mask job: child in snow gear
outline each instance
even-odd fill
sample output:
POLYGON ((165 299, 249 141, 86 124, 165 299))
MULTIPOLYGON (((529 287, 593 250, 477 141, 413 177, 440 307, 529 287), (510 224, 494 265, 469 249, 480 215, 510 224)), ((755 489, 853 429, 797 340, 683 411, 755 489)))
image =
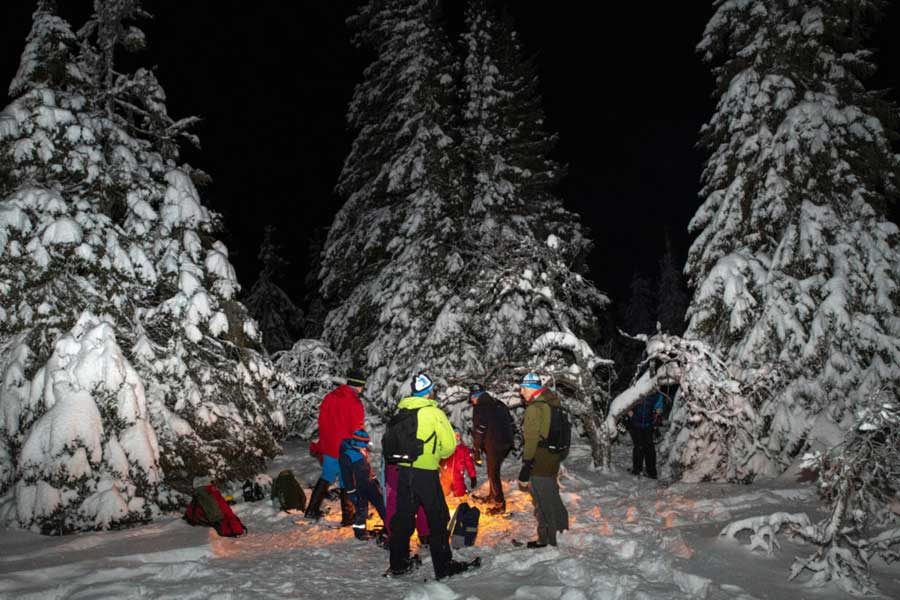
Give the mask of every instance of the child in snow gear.
MULTIPOLYGON (((438 470, 440 460, 449 457, 455 450, 456 444, 452 426, 434 399, 435 395, 433 382, 425 373, 419 373, 411 383, 411 396, 401 400, 397 407, 401 410, 410 410, 418 413, 414 444, 407 440, 406 447, 416 447, 422 450, 415 459, 410 458, 398 460, 397 502, 396 511, 390 522, 390 568, 392 574, 403 574, 409 566, 409 540, 413 530, 416 511, 421 504, 424 509, 432 533, 445 532, 449 521, 449 512, 440 485, 438 470)), ((430 539, 430 550, 436 579, 442 579, 465 570, 469 565, 452 559, 452 553, 446 535, 432 535, 430 539)), ((389 428, 385 435, 386 439, 391 432, 389 428)))
POLYGON ((341 447, 340 463, 342 480, 347 487, 348 498, 353 502, 355 510, 353 529, 355 537, 360 540, 366 540, 373 536, 366 529, 366 519, 370 502, 376 510, 383 522, 385 522, 385 506, 381 490, 373 475, 368 456, 369 436, 365 430, 359 429, 353 433, 353 437, 343 440, 341 447))
POLYGON ((657 392, 641 399, 628 414, 628 425, 633 444, 633 458, 632 475, 640 475, 645 466, 647 476, 652 479, 657 479, 656 454, 654 442, 654 432, 663 411, 664 402, 662 393, 657 392))
MULTIPOLYGON (((461 435, 459 429, 454 427, 456 442, 456 449, 450 457, 441 461, 442 479, 444 471, 450 472, 449 490, 454 497, 466 496, 467 492, 464 477, 468 474, 471 490, 477 486, 477 480, 471 451, 461 440, 461 435)), ((443 480, 442 486, 445 496, 448 490, 443 487, 443 480)))
POLYGON ((293 510, 305 510, 306 506, 306 497, 302 488, 296 479, 291 469, 284 469, 278 475, 273 483, 271 491, 271 497, 274 502, 282 511, 293 510))
POLYGON ((518 478, 520 487, 530 490, 534 504, 538 538, 533 543, 529 542, 529 547, 539 547, 557 544, 557 533, 568 528, 568 513, 561 499, 557 480, 559 465, 568 452, 556 452, 547 447, 541 446, 540 442, 549 438, 551 427, 551 414, 555 406, 560 408, 560 399, 554 392, 542 386, 540 377, 533 373, 528 373, 520 384, 519 391, 526 405, 523 423, 524 446, 523 451, 523 463, 518 478))
POLYGON ((192 498, 185 511, 183 518, 190 524, 194 526, 203 525, 213 527, 220 536, 227 537, 237 537, 246 533, 247 531, 243 524, 233 512, 215 485, 211 483, 194 488, 192 498))
POLYGON ((487 463, 487 474, 490 486, 489 494, 485 499, 493 505, 486 510, 488 514, 502 514, 506 510, 505 500, 500 473, 503 462, 513 447, 515 432, 512 416, 506 404, 493 398, 480 383, 470 386, 469 397, 473 405, 473 446, 476 462, 480 462, 481 453, 484 453, 487 463))
MULTIPOLYGON (((363 426, 365 418, 365 411, 359 396, 365 385, 365 378, 359 372, 351 372, 347 377, 347 384, 341 385, 326 395, 321 404, 318 417, 319 437, 317 449, 322 455, 322 474, 313 489, 305 513, 306 518, 319 519, 322 515, 321 504, 328 491, 328 487, 340 474, 339 460, 340 446, 343 440, 352 437, 353 432, 363 426)), ((341 486, 342 525, 349 525, 353 523, 352 504, 341 486)))

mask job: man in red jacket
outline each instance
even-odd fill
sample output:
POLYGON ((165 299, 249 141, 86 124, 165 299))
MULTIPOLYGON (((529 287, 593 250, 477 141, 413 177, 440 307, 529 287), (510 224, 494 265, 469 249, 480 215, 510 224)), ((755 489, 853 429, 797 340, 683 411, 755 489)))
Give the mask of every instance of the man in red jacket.
MULTIPOLYGON (((354 432, 364 426, 365 410, 359 396, 362 392, 366 382, 361 373, 351 372, 346 378, 347 383, 339 386, 325 396, 320 406, 318 419, 319 439, 318 446, 322 456, 322 473, 311 493, 310 500, 305 513, 305 517, 316 519, 321 517, 320 505, 328 491, 328 487, 340 474, 339 459, 341 442, 352 437, 354 432)), ((353 506, 341 484, 342 525, 351 525, 353 521, 353 506)))

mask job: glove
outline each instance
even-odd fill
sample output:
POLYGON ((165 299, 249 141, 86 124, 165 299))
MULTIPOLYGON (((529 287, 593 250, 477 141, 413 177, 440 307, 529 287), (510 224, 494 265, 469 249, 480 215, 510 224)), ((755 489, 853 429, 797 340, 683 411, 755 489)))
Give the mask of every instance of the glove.
POLYGON ((470 489, 474 490, 477 486, 477 481, 476 477, 470 477, 469 480, 470 485, 470 489))
POLYGON ((528 483, 530 479, 532 469, 534 464, 534 459, 530 460, 527 460, 523 462, 518 478, 518 480, 520 483, 528 483))

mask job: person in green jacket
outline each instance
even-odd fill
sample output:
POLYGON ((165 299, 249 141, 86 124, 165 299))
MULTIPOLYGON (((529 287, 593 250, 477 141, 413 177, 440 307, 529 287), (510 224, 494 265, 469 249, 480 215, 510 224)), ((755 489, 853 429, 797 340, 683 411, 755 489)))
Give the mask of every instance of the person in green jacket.
POLYGON ((398 462, 399 472, 397 487, 396 509, 390 523, 390 572, 396 576, 411 571, 415 564, 409 556, 409 541, 415 526, 415 516, 419 506, 423 507, 431 533, 429 545, 436 579, 441 579, 464 571, 469 564, 453 560, 447 532, 450 515, 440 483, 439 472, 439 462, 452 455, 456 448, 456 437, 450 422, 435 400, 434 384, 426 374, 420 372, 411 383, 411 396, 402 399, 398 405, 398 411, 407 410, 416 411, 417 426, 415 435, 421 446, 421 454, 411 462, 398 462))
POLYGON ((520 489, 530 490, 534 506, 534 512, 537 522, 537 539, 527 543, 528 548, 540 548, 548 545, 557 546, 557 533, 568 529, 568 512, 560 497, 557 477, 560 464, 567 454, 552 452, 539 444, 550 435, 551 407, 561 405, 559 396, 549 389, 543 386, 540 377, 534 373, 528 373, 519 384, 519 392, 526 405, 523 424, 524 447, 523 452, 523 463, 518 477, 520 489))

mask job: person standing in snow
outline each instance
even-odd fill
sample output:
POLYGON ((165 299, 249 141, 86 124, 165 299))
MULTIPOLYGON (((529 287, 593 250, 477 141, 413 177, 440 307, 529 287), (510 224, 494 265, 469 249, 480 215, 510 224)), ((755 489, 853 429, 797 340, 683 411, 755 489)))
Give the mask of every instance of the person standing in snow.
POLYGON ((366 521, 369 503, 373 506, 384 523, 385 519, 385 504, 381 489, 373 474, 369 460, 368 451, 370 440, 368 433, 363 429, 354 431, 351 438, 343 440, 341 447, 341 454, 339 459, 341 478, 347 489, 348 498, 354 503, 355 514, 353 526, 354 536, 360 540, 369 540, 372 534, 366 528, 366 521))
POLYGON ((492 504, 486 511, 490 515, 502 514, 506 511, 506 506, 500 473, 503 462, 513 447, 515 433, 512 418, 506 404, 493 398, 480 383, 476 383, 470 386, 469 397, 473 405, 472 417, 473 427, 473 445, 475 462, 480 464, 482 452, 487 462, 486 468, 490 487, 489 494, 485 499, 492 504))
MULTIPOLYGON (((365 410, 360 397, 365 385, 365 379, 360 372, 351 372, 346 378, 346 384, 341 385, 326 395, 321 403, 318 418, 319 437, 318 450, 322 456, 322 473, 311 493, 310 500, 305 513, 305 518, 318 519, 322 516, 320 507, 330 485, 340 474, 339 458, 341 442, 352 437, 355 431, 364 427, 365 410)), ((342 484, 340 494, 342 514, 342 526, 352 525, 354 521, 353 506, 342 484)))
POLYGON ((402 399, 398 405, 398 412, 385 433, 382 446, 387 453, 391 445, 388 441, 409 434, 410 440, 402 439, 403 448, 416 447, 420 452, 413 461, 398 459, 397 504, 390 525, 390 572, 396 576, 406 573, 415 568, 409 554, 409 540, 415 525, 415 516, 420 504, 424 510, 431 531, 430 548, 435 576, 439 580, 464 571, 468 564, 453 560, 447 533, 450 516, 439 479, 439 461, 452 455, 456 448, 456 441, 452 426, 444 413, 437 405, 433 381, 424 373, 419 373, 411 383, 411 396, 402 399), (413 411, 416 420, 413 428, 413 414, 405 411, 413 411))
POLYGON ((645 466, 647 476, 652 479, 657 479, 656 458, 654 439, 654 430, 662 414, 664 406, 664 398, 662 392, 657 392, 641 399, 628 414, 628 427, 633 443, 633 462, 632 475, 640 475, 645 466))
POLYGON ((566 454, 553 452, 541 445, 541 441, 547 439, 550 433, 551 415, 552 407, 561 405, 560 398, 551 390, 543 386, 540 377, 534 373, 528 373, 519 384, 519 392, 526 406, 523 422, 524 445, 522 466, 518 478, 520 489, 530 490, 534 506, 534 512, 537 522, 537 539, 527 543, 527 548, 541 548, 548 545, 557 546, 557 533, 568 529, 568 512, 560 497, 557 478, 560 465, 566 454))

